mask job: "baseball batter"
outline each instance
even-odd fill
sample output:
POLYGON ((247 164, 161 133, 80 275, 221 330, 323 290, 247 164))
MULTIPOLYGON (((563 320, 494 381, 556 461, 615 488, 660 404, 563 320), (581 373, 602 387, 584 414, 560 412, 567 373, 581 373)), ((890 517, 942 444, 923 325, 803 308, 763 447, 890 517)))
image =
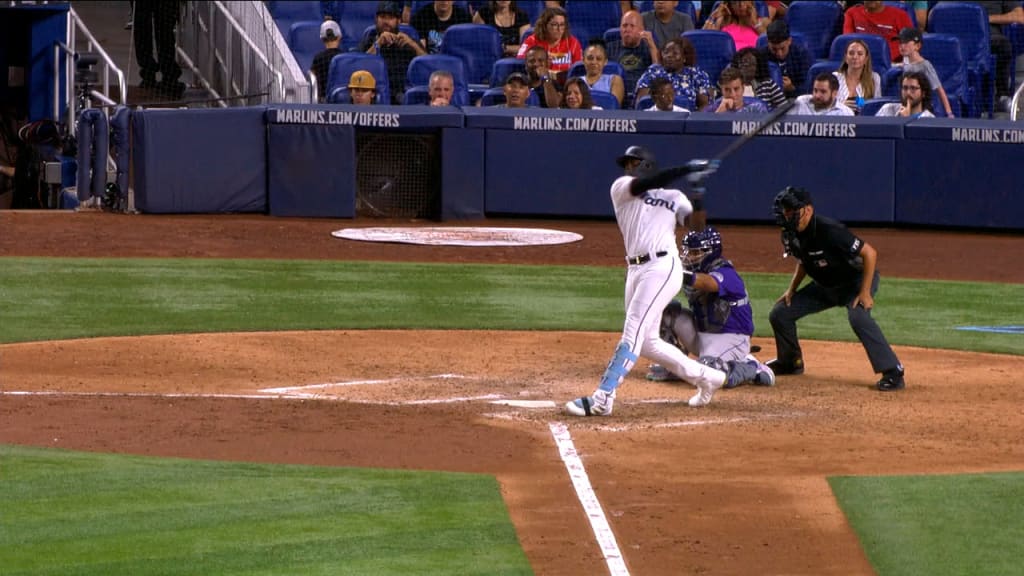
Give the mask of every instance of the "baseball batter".
POLYGON ((616 390, 641 355, 650 358, 697 387, 698 391, 688 402, 691 407, 708 405, 716 391, 725 384, 728 376, 725 372, 704 365, 688 357, 678 348, 660 338, 661 313, 684 284, 693 286, 695 275, 684 270, 680 260, 675 233, 676 225, 685 225, 685 219, 696 210, 703 213, 702 199, 694 197, 695 206, 680 190, 663 187, 684 176, 692 182, 700 182, 714 171, 715 165, 706 160, 694 160, 683 166, 658 171, 652 153, 640 146, 630 146, 617 161, 626 174, 613 181, 610 192, 618 225, 623 236, 627 266, 625 293, 626 318, 621 338, 594 394, 570 401, 566 405, 566 412, 577 416, 608 415, 612 413, 616 390))

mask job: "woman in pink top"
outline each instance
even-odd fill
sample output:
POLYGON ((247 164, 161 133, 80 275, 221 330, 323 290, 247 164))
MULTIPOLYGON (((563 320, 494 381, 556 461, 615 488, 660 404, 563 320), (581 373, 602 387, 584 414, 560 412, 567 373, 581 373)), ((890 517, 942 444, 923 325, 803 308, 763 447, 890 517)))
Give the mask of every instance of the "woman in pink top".
POLYGON ((523 41, 517 54, 517 58, 523 59, 530 48, 535 45, 543 46, 549 54, 550 70, 558 74, 561 83, 574 63, 582 60, 582 46, 578 39, 570 33, 566 13, 562 8, 553 7, 544 9, 538 18, 534 28, 534 32, 523 41))
POLYGON ((736 51, 749 47, 756 47, 758 36, 764 33, 769 22, 770 18, 758 18, 753 1, 747 0, 735 1, 721 1, 702 27, 706 30, 719 30, 727 33, 733 38, 736 51))

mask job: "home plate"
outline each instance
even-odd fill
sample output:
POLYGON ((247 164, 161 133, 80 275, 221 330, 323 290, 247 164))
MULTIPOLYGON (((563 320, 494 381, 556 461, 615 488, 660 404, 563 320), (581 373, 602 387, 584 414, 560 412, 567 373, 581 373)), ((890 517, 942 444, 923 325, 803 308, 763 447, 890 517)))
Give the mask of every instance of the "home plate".
POLYGON ((548 400, 520 400, 503 399, 499 400, 493 400, 489 403, 495 404, 523 408, 555 408, 556 406, 555 402, 548 400))

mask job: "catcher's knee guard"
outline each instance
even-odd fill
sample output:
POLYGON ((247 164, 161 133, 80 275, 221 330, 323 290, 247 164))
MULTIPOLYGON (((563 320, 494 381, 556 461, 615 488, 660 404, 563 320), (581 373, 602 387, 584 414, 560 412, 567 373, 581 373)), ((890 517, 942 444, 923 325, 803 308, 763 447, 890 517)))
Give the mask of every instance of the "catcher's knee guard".
POLYGON ((698 359, 699 362, 712 368, 728 373, 729 369, 728 363, 720 358, 711 356, 703 356, 698 359))
POLYGON ((696 340, 696 329, 694 324, 692 311, 677 300, 673 300, 668 304, 663 312, 660 333, 661 339, 681 349, 686 353, 697 351, 689 349, 696 340))

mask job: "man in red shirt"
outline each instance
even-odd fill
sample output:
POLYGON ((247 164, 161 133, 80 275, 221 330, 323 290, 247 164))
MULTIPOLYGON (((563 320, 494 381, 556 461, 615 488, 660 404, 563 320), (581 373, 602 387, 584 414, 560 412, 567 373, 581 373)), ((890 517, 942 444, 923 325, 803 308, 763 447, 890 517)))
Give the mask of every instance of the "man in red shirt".
POLYGON ((857 5, 847 9, 845 13, 843 30, 844 34, 854 33, 871 34, 883 37, 889 42, 890 56, 893 61, 901 60, 900 50, 899 33, 903 28, 914 26, 907 12, 899 8, 887 6, 880 0, 865 0, 862 5, 857 5))

